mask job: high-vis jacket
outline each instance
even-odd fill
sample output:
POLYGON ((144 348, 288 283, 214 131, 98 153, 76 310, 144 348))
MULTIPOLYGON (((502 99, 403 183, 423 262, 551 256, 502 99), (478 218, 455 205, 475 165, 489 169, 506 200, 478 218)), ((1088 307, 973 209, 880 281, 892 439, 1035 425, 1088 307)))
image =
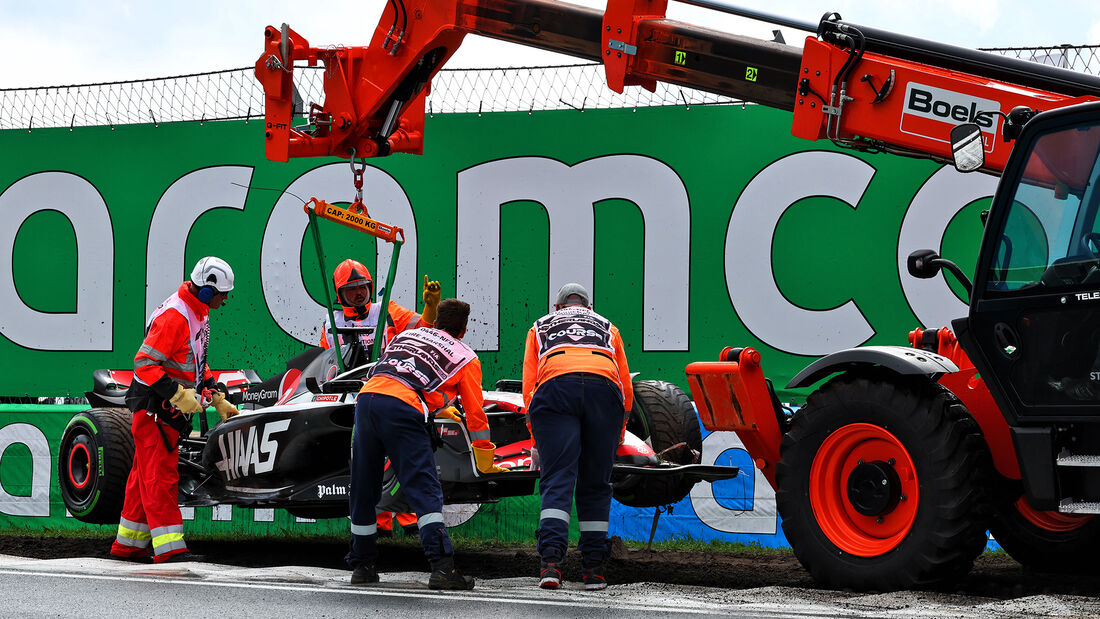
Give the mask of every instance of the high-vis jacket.
POLYGON ((213 376, 206 364, 209 337, 208 306, 191 294, 186 282, 153 312, 148 321, 146 335, 135 357, 135 378, 127 394, 127 403, 134 413, 131 429, 134 439, 134 461, 128 477, 120 522, 111 552, 115 557, 139 557, 151 551, 155 562, 162 562, 173 556, 187 551, 181 514, 178 504, 179 434, 190 432, 191 420, 183 415, 169 413, 166 402, 181 385, 194 388, 213 376))
MULTIPOLYGON (((424 323, 420 314, 399 305, 391 300, 388 305, 386 335, 383 341, 383 349, 396 335, 409 329, 433 325, 424 323)), ((343 311, 334 313, 337 327, 363 327, 376 328, 382 303, 368 303, 366 314, 358 314, 352 307, 343 307, 343 311)), ((319 345, 325 349, 332 347, 332 336, 329 326, 327 311, 322 324, 322 332, 319 345)), ((360 342, 369 349, 374 343, 374 332, 367 334, 359 334, 360 342)))
POLYGON ((525 407, 529 407, 531 399, 540 385, 557 376, 572 373, 587 373, 602 376, 619 385, 626 411, 632 408, 633 391, 623 343, 619 331, 610 321, 588 308, 580 306, 568 306, 545 316, 536 321, 529 331, 526 340, 523 373, 523 394, 525 407))
POLYGON ((466 415, 466 425, 473 441, 490 440, 489 426, 483 407, 481 364, 474 351, 465 344, 442 330, 424 327, 406 331, 391 341, 360 393, 377 393, 392 396, 427 414, 450 404, 459 395, 466 415))
POLYGON ((191 294, 185 282, 151 314, 147 326, 146 336, 134 359, 135 381, 150 388, 163 397, 170 397, 177 391, 174 383, 178 382, 186 387, 197 387, 206 379, 214 376, 205 363, 209 340, 209 307, 191 294))

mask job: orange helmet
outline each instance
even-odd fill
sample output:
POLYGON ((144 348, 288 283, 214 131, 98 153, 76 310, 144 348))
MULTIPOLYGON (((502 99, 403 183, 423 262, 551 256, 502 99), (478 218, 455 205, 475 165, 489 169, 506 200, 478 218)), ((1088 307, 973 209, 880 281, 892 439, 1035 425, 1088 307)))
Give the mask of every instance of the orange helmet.
POLYGON ((344 298, 343 288, 350 286, 357 286, 367 284, 370 288, 368 295, 368 304, 373 295, 373 283, 370 271, 361 263, 352 259, 346 259, 337 266, 334 272, 334 284, 336 289, 338 301, 345 307, 351 307, 351 303, 344 298))

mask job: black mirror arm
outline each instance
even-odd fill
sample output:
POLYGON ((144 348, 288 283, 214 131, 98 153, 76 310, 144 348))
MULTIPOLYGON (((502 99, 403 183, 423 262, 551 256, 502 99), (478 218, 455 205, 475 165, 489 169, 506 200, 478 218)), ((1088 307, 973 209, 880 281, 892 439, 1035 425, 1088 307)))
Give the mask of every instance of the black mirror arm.
POLYGON ((972 296, 972 283, 959 266, 949 260, 941 258, 936 258, 929 261, 929 264, 937 266, 950 272, 957 278, 966 291, 968 296, 972 296))

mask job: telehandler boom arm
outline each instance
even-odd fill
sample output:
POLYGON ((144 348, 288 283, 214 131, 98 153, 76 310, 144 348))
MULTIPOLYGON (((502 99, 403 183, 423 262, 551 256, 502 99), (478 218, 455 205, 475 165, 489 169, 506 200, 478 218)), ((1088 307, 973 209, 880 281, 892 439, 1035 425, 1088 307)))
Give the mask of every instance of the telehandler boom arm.
POLYGON ((709 0, 690 0, 686 3, 812 31, 803 48, 726 33, 664 18, 668 0, 609 0, 604 12, 555 0, 389 0, 368 47, 311 47, 306 39, 285 25, 265 29, 265 50, 256 63, 256 76, 264 86, 266 99, 265 155, 282 162, 292 157, 332 155, 357 158, 423 152, 424 107, 431 80, 470 33, 603 62, 609 87, 619 93, 628 85, 654 89, 658 80, 793 112, 792 134, 808 139, 828 138, 841 146, 950 160, 949 129, 967 121, 983 127, 986 171, 1001 172, 1010 148, 998 138, 1035 112, 1100 98, 1100 78, 1048 66, 918 39, 841 21, 838 14, 826 14, 816 26, 709 0), (292 127, 294 105, 292 80, 295 61, 325 65, 325 103, 310 110, 308 126, 292 127))

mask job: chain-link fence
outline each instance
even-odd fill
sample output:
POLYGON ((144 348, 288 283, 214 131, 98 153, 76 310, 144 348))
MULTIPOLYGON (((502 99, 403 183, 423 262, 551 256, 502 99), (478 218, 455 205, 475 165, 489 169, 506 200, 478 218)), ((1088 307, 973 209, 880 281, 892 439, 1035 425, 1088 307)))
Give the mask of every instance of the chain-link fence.
MULTIPOLYGON (((246 119, 264 116, 264 92, 250 68, 154 79, 69 86, 19 89, 0 89, 0 129, 29 129, 49 127, 110 126, 143 123, 246 119)), ((563 109, 622 108, 671 105, 700 105, 736 103, 730 98, 660 83, 654 93, 634 87, 619 95, 607 88, 601 64, 585 64, 528 68, 442 70, 434 80, 428 102, 428 113, 469 113, 563 109)), ((309 110, 311 104, 324 104, 322 67, 296 67, 294 72, 296 111, 309 110)))
MULTIPOLYGON (((260 118, 264 115, 264 94, 250 67, 207 73, 153 79, 68 86, 14 89, 0 89, 0 129, 28 129, 48 127, 108 126, 127 124, 260 118)), ((607 89, 602 64, 582 64, 526 68, 443 70, 434 79, 428 102, 428 113, 468 113, 640 107, 678 105, 686 106, 742 103, 736 99, 660 83, 653 94, 641 88, 628 88, 622 95, 607 89)), ((987 51, 1093 74, 1100 74, 1100 46, 1058 46, 1051 47, 991 49, 987 51)), ((295 67, 296 100, 302 101, 301 111, 324 101, 321 67, 295 67)))
POLYGON ((1031 61, 1090 74, 1095 75, 1100 74, 1100 46, 1072 46, 1067 44, 1062 46, 1034 48, 1030 47, 1012 48, 991 48, 982 50, 1014 58, 1031 61))

